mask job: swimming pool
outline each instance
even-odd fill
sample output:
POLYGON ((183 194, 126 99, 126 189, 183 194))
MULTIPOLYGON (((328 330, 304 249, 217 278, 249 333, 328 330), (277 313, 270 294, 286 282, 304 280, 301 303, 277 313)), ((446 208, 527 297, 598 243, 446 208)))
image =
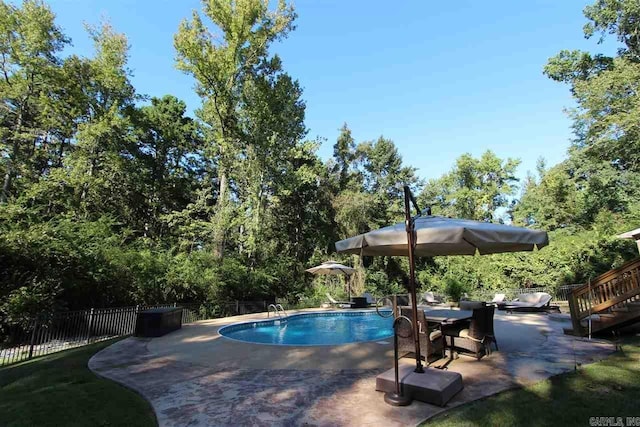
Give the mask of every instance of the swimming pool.
POLYGON ((373 312, 323 312, 321 313, 307 313, 291 315, 281 320, 273 319, 265 321, 249 322, 231 325, 222 328, 218 331, 222 336, 232 339, 247 342, 266 344, 307 346, 320 345, 335 345, 358 342, 373 341, 393 337, 392 318, 384 318, 373 312))

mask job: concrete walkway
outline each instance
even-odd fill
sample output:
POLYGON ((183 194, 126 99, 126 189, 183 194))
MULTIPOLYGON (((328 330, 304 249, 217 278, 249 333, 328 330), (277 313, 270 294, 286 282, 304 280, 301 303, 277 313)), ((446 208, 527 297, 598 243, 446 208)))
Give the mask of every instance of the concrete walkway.
MULTIPOLYGON (((220 326, 240 321, 266 318, 264 314, 251 315, 205 321, 183 326, 181 330, 160 338, 150 339, 127 338, 97 353, 89 362, 89 367, 98 374, 136 390, 151 402, 161 426, 215 426, 219 425, 284 426, 311 425, 324 426, 397 426, 414 425, 449 408, 514 387, 530 384, 560 373, 573 370, 576 363, 584 364, 602 359, 615 350, 613 343, 595 340, 591 341, 563 335, 562 328, 570 325, 567 315, 548 314, 507 314, 496 312, 495 330, 500 350, 478 361, 464 356, 449 364, 448 369, 463 374, 464 389, 444 408, 418 402, 403 408, 395 408, 385 404, 382 393, 375 391, 375 375, 392 367, 393 348, 390 341, 350 344, 337 346, 297 347, 251 344, 233 341, 218 335, 220 326)), ((403 359, 403 363, 415 363, 410 359, 403 359)))

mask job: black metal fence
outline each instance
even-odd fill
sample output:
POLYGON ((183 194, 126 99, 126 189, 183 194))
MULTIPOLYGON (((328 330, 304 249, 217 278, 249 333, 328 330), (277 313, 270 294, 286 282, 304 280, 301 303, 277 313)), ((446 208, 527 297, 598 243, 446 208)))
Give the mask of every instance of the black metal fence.
POLYGON ((0 366, 6 365, 48 354, 101 341, 133 334, 138 311, 151 308, 182 307, 182 323, 187 324, 202 320, 266 311, 271 301, 236 301, 227 303, 201 303, 149 305, 95 309, 57 313, 51 316, 32 319, 24 319, 18 322, 1 325, 0 334, 0 366))

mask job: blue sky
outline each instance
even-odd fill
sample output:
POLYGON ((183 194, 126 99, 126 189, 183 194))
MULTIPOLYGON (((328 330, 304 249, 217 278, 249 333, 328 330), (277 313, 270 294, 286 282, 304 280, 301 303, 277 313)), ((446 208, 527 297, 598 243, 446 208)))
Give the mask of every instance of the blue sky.
MULTIPOLYGON (((460 0, 455 2, 425 1, 382 2, 378 1, 298 0, 295 4, 298 15, 297 28, 287 39, 272 48, 282 57, 286 71, 301 82, 307 107, 306 120, 310 138, 326 138, 318 154, 328 159, 342 123, 347 122, 358 142, 384 136, 394 140, 407 164, 417 167, 422 178, 435 178, 449 170, 457 157, 467 152, 477 155, 490 148, 500 157, 516 157, 523 161, 518 173, 523 178, 528 170, 534 170, 537 159, 543 155, 551 166, 563 159, 571 138, 570 121, 562 110, 573 105, 568 87, 547 79, 541 71, 548 58, 562 49, 608 50, 582 37, 583 9, 591 1, 575 0, 488 1, 460 0)), ((172 94, 186 101, 191 110, 197 108, 200 101, 193 91, 193 80, 174 68, 173 36, 181 20, 201 5, 198 0, 138 0, 51 0, 50 4, 58 18, 58 22, 73 41, 73 52, 90 56, 92 47, 83 27, 83 22, 96 24, 106 17, 118 31, 126 33, 131 45, 130 67, 134 73, 133 82, 139 93, 155 96, 172 94)))

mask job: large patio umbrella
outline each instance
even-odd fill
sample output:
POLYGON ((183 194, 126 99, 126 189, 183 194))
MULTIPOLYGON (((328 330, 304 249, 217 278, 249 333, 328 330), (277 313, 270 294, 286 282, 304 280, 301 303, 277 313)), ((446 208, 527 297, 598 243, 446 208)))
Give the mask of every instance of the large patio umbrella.
POLYGON ((409 188, 405 186, 405 222, 386 227, 346 239, 336 243, 337 252, 377 256, 409 256, 409 290, 411 294, 412 304, 416 361, 416 372, 423 372, 420 356, 420 351, 417 327, 417 303, 415 281, 415 256, 465 255, 486 254, 522 251, 530 251, 536 248, 542 248, 548 244, 548 234, 544 231, 469 220, 448 218, 430 215, 430 208, 421 213, 409 188), (411 217, 411 203, 418 213, 416 217, 411 217))
POLYGON ((621 234, 616 236, 617 237, 623 239, 631 239, 635 240, 638 247, 639 253, 640 251, 640 228, 633 230, 621 234))
POLYGON ((354 268, 346 266, 335 261, 325 261, 325 262, 317 266, 304 270, 307 272, 318 275, 343 275, 347 278, 348 296, 350 301, 350 285, 348 282, 348 277, 356 271, 354 268))

